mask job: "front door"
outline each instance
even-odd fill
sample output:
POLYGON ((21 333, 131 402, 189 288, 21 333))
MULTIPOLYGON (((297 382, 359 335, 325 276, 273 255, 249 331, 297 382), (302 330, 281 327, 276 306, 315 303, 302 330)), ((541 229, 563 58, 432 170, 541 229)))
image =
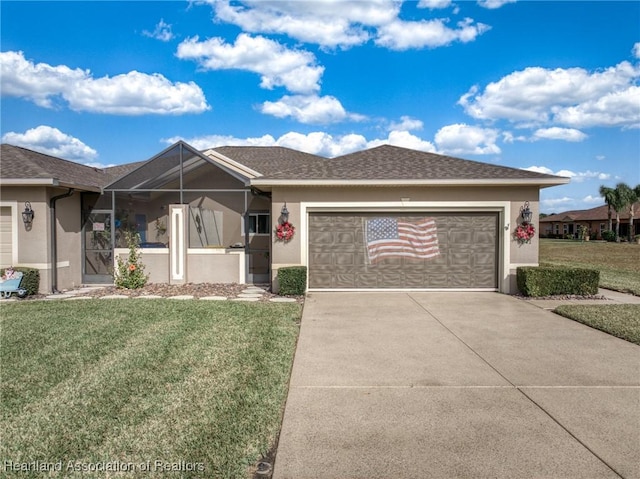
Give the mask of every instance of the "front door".
POLYGON ((89 284, 100 283, 112 283, 114 267, 113 260, 112 229, 112 218, 110 210, 94 210, 85 216, 83 224, 83 245, 84 251, 83 274, 83 283, 89 284))

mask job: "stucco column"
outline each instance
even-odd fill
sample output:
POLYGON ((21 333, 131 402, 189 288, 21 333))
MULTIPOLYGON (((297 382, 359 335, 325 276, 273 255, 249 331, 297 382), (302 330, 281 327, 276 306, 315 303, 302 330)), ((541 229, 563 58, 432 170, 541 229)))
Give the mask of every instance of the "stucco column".
POLYGON ((187 235, 188 217, 187 205, 169 205, 169 251, 170 255, 169 268, 169 284, 183 284, 187 282, 187 253, 188 239, 187 235))

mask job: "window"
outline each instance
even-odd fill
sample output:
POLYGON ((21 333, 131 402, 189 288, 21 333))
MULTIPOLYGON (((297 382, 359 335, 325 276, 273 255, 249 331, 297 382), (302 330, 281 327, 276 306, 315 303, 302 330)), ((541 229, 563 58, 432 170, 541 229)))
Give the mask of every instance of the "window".
POLYGON ((600 223, 600 231, 601 233, 606 230, 606 224, 604 223, 600 223))
POLYGON ((555 224, 554 226, 554 230, 556 235, 559 234, 559 224, 555 224))
POLYGON ((269 213, 250 213, 248 219, 249 234, 256 235, 270 235, 270 217, 269 213))

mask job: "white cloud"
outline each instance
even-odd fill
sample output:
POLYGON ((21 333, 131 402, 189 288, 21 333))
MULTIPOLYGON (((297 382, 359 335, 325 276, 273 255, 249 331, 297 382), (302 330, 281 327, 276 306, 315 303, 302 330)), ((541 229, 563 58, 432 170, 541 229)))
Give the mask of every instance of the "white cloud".
POLYGON ((441 128, 435 135, 435 142, 439 151, 448 154, 458 155, 471 154, 479 155, 494 154, 499 154, 501 151, 496 143, 498 136, 498 131, 493 129, 476 127, 463 124, 453 124, 441 128))
POLYGON ((39 106, 47 108, 59 107, 62 99, 72 110, 101 113, 127 115, 200 113, 210 109, 202 91, 195 83, 173 83, 160 74, 146 74, 135 71, 111 77, 93 78, 89 70, 73 69, 63 65, 53 66, 43 63, 36 64, 25 59, 23 52, 0 52, 0 60, 3 95, 22 97, 32 101, 39 106))
POLYGON ((418 8, 439 9, 447 8, 452 5, 452 0, 420 0, 418 3, 418 8))
POLYGON ((407 22, 398 19, 379 28, 375 43, 380 46, 399 51, 415 48, 432 48, 444 46, 456 41, 466 43, 474 40, 477 36, 491 29, 487 25, 480 23, 474 25, 472 19, 467 18, 457 24, 457 28, 453 29, 446 26, 447 21, 443 19, 437 19, 407 22))
MULTIPOLYGON (((378 45, 396 50, 444 46, 456 41, 470 42, 490 27, 480 24, 474 25, 472 20, 466 19, 458 24, 458 29, 445 27, 446 19, 405 22, 399 18, 402 2, 397 0, 373 0, 361 1, 339 0, 281 2, 281 1, 247 0, 232 2, 228 0, 205 0, 213 7, 215 20, 238 25, 244 32, 271 34, 282 34, 302 42, 316 44, 325 49, 348 48, 364 44, 374 37, 378 45)), ((420 0, 418 8, 440 9, 452 6, 451 0, 420 0)))
POLYGON ((81 162, 90 166, 101 165, 93 162, 98 156, 98 152, 73 136, 63 133, 59 129, 44 125, 30 129, 23 133, 9 132, 2 136, 2 142, 26 148, 60 158, 81 162))
POLYGON ((275 102, 265 101, 261 108, 261 113, 272 115, 279 118, 284 118, 291 117, 302 123, 309 124, 324 124, 340 122, 348 119, 359 121, 365 118, 360 115, 351 114, 346 111, 338 99, 332 96, 323 96, 311 95, 307 96, 301 95, 285 96, 275 102))
POLYGON ((635 66, 626 61, 602 71, 590 72, 582 68, 558 69, 551 70, 539 67, 531 67, 510 74, 495 82, 489 83, 482 92, 479 87, 475 86, 459 99, 459 104, 463 106, 467 114, 477 119, 492 120, 505 119, 514 122, 523 122, 529 124, 541 124, 553 121, 569 126, 630 126, 639 123, 640 110, 637 89, 633 84, 640 76, 640 66, 635 66))
POLYGON ((532 167, 522 168, 523 170, 571 178, 571 182, 581 183, 587 180, 591 179, 606 180, 611 178, 610 174, 599 172, 594 172, 589 170, 582 172, 576 172, 564 169, 556 171, 544 166, 530 166, 532 167))
POLYGON ((575 200, 572 198, 566 196, 561 198, 555 198, 541 199, 540 201, 543 207, 550 208, 554 208, 560 206, 564 206, 575 203, 575 200))
POLYGON ((604 203, 603 197, 597 196, 588 195, 581 200, 585 203, 594 204, 600 204, 604 203))
POLYGON ((432 143, 421 138, 406 131, 391 131, 386 139, 377 139, 367 142, 367 148, 370 148, 386 144, 408 148, 428 152, 436 152, 436 149, 432 143))
POLYGON ((631 128, 640 128, 640 87, 632 86, 623 91, 612 92, 595 99, 587 101, 578 105, 560 109, 555 112, 554 120, 564 124, 579 127, 610 126, 619 126, 631 128))
POLYGON ((552 127, 550 128, 539 129, 534 132, 533 137, 534 140, 541 139, 562 140, 572 142, 580 142, 586 139, 588 136, 579 130, 556 127, 552 127))
POLYGON ((235 44, 228 44, 221 38, 212 38, 201 42, 197 36, 186 40, 178 45, 177 58, 195 60, 203 68, 211 70, 236 69, 250 71, 261 75, 261 87, 268 89, 281 86, 294 93, 307 94, 317 92, 320 88, 320 80, 324 71, 324 67, 316 65, 316 58, 311 52, 300 50, 292 50, 277 42, 260 36, 255 37, 242 33, 236 39, 235 44))
POLYGON ((282 135, 277 139, 270 135, 265 135, 261 137, 241 138, 229 136, 213 135, 188 138, 174 137, 163 140, 168 144, 173 144, 181 139, 196 148, 202 150, 222 146, 282 146, 326 157, 335 157, 361 150, 387 144, 431 152, 437 151, 432 143, 424 140, 406 131, 391 131, 387 138, 368 140, 363 135, 351 134, 339 136, 334 136, 326 132, 318 131, 305 134, 293 131, 282 135))
POLYGON ((152 32, 145 30, 141 33, 146 37, 153 38, 165 42, 172 40, 175 36, 172 31, 172 25, 165 23, 162 18, 159 23, 155 27, 155 28, 152 32))
POLYGON ((478 0, 477 2, 481 7, 489 9, 497 9, 508 3, 514 3, 518 0, 478 0))
POLYGON ((635 43, 632 49, 632 53, 634 57, 640 59, 640 42, 636 43, 635 43))
POLYGON ((317 44, 327 48, 341 47, 346 48, 368 42, 370 34, 366 27, 370 27, 387 23, 397 17, 400 9, 400 3, 394 0, 342 1, 296 1, 292 2, 246 1, 233 5, 227 0, 210 0, 217 20, 239 25, 244 31, 255 33, 283 34, 303 42, 317 44))
POLYGON ((407 131, 422 130, 423 126, 423 122, 421 120, 412 118, 408 116, 402 116, 399 123, 397 122, 392 122, 388 128, 390 131, 397 130, 407 131))

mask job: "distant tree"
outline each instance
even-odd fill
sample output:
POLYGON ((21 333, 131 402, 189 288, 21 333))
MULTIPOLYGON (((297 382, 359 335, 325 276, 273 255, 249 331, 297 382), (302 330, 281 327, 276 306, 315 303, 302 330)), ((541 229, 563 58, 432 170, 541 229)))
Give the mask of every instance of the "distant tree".
POLYGON ((599 194, 604 200, 608 207, 608 231, 612 231, 612 202, 614 198, 615 194, 615 189, 601 185, 599 189, 599 194))
POLYGON ((540 213, 539 216, 540 219, 544 218, 548 216, 548 214, 542 213, 540 213))

